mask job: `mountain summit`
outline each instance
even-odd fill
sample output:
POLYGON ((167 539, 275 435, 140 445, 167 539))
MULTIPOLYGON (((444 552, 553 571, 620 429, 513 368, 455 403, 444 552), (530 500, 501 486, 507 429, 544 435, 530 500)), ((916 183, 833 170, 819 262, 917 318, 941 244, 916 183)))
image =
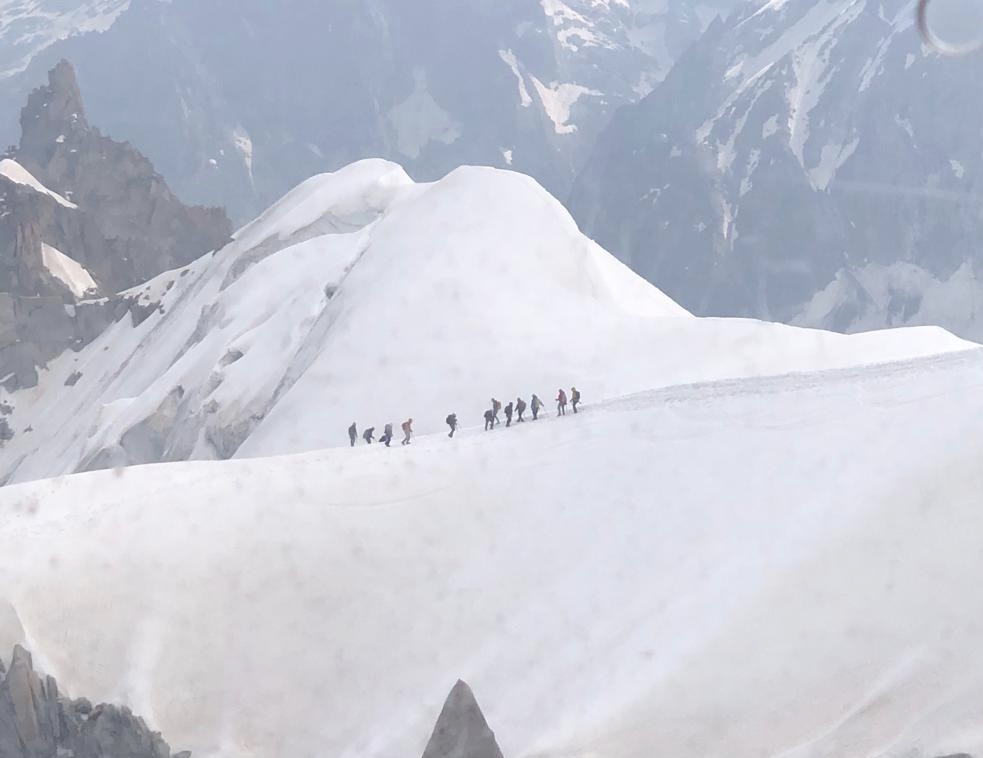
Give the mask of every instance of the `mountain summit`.
POLYGON ((76 471, 162 461, 272 455, 347 444, 346 428, 356 419, 361 427, 413 420, 419 434, 442 430, 447 413, 456 412, 463 426, 479 422, 492 397, 505 400, 534 393, 549 402, 560 387, 579 386, 593 402, 672 384, 870 363, 967 347, 936 328, 851 337, 757 322, 697 319, 580 233, 564 207, 528 176, 498 169, 461 167, 435 183, 415 184, 399 165, 372 159, 303 182, 219 250, 122 293, 141 318, 116 320, 86 347, 53 360, 39 378, 40 392, 0 394, 13 407, 8 421, 17 434, 0 453, 0 478, 15 481, 76 471))

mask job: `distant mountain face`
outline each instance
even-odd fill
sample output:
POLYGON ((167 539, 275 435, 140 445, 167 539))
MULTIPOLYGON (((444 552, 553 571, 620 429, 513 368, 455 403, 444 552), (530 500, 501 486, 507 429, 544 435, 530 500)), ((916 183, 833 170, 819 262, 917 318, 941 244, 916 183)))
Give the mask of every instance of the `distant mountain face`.
POLYGON ((572 192, 571 207, 585 231, 689 308, 701 313, 751 315, 849 331, 905 323, 938 323, 970 336, 983 334, 975 314, 983 293, 978 281, 983 212, 978 196, 983 167, 975 94, 983 68, 980 57, 952 61, 923 50, 913 25, 913 7, 906 0, 774 0, 713 24, 651 95, 618 115, 601 140, 572 192))
POLYGON ((26 69, 34 55, 57 42, 72 36, 104 31, 110 27, 129 4, 128 0, 39 0, 0 0, 0 83, 26 69))
POLYGON ((0 85, 0 101, 19 102, 56 58, 72 59, 88 97, 90 114, 114 136, 140 145, 181 197, 197 202, 224 204, 240 221, 251 217, 299 181, 319 171, 336 169, 358 158, 380 156, 400 161, 416 179, 435 179, 462 163, 510 167, 533 175, 556 194, 565 195, 590 146, 615 109, 644 95, 716 13, 736 4, 736 0, 420 0, 293 0, 276 4, 263 0, 133 0, 105 34, 76 36, 42 50, 28 70, 0 85))

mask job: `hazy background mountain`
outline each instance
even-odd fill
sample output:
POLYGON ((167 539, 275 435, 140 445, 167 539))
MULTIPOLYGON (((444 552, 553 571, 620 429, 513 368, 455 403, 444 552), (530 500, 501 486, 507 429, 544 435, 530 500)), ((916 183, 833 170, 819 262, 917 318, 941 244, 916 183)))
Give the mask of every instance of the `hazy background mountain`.
MULTIPOLYGON (((737 5, 735 0, 436 0, 294 0, 272 4, 264 0, 134 0, 128 3, 82 2, 55 4, 31 17, 39 35, 34 45, 19 44, 17 50, 36 53, 32 64, 18 73, 24 57, 8 61, 7 77, 0 85, 0 112, 15 114, 26 94, 60 57, 73 61, 88 99, 90 116, 116 138, 130 140, 145 152, 184 200, 226 206, 237 220, 247 220, 303 178, 369 156, 399 160, 416 179, 435 179, 462 163, 510 167, 532 175, 558 196, 565 196, 589 149, 615 109, 646 94, 718 12, 737 5), (49 45, 78 15, 91 20, 78 31, 109 28, 102 34, 83 33, 49 45)), ((0 136, 12 141, 14 120, 0 121, 0 136)), ((21 4, 7 1, 6 13, 21 4)))
POLYGON ((640 103, 623 111, 603 136, 572 194, 571 207, 585 230, 690 309, 706 314, 748 315, 850 331, 907 323, 936 323, 979 338, 978 303, 983 303, 979 274, 983 214, 978 194, 983 159, 977 85, 983 70, 981 58, 944 59, 923 47, 915 30, 913 5, 903 0, 789 1, 748 7, 716 24, 680 59, 663 84, 640 103))

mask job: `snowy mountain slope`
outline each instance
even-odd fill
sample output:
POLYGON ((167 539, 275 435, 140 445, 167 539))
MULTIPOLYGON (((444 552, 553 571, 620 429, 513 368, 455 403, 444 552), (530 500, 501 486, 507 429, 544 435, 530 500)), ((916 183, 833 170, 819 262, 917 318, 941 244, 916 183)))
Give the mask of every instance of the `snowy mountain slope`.
POLYGON ((626 110, 604 136, 573 194, 570 207, 586 232, 691 310, 705 314, 753 316, 846 330, 912 323, 937 323, 971 337, 982 334, 973 304, 983 292, 976 282, 982 221, 977 186, 983 162, 979 153, 973 92, 981 74, 980 59, 946 60, 923 49, 914 26, 913 4, 907 0, 791 1, 753 5, 714 25, 645 101, 626 110), (941 313, 933 308, 918 316, 921 298, 932 299, 929 289, 958 294, 941 313), (899 269, 914 265, 925 287, 895 289, 899 269), (838 298, 812 299, 838 279, 838 298))
POLYGON ((130 5, 128 0, 5 0, 0 0, 0 80, 7 79, 25 70, 33 57, 48 46, 72 36, 104 31, 110 28, 118 17, 130 5))
MULTIPOLYGON (((639 0, 629 3, 582 0, 509 0, 495 3, 452 0, 296 1, 272 5, 266 0, 175 0, 133 3, 106 34, 74 38, 40 53, 28 71, 0 88, 0 107, 8 101, 12 110, 60 56, 72 60, 90 97, 90 116, 113 136, 141 146, 180 196, 196 202, 224 205, 241 222, 254 216, 299 181, 319 171, 334 170, 361 158, 382 157, 401 162, 415 179, 436 179, 462 164, 511 167, 534 176, 558 196, 564 196, 595 137, 619 105, 636 100, 664 75, 669 63, 700 34, 714 13, 727 11, 737 0, 639 0)), ((0 138, 14 127, 0 122, 0 138)))
POLYGON ((460 676, 471 683, 505 756, 638 755, 932 756, 983 751, 983 663, 977 654, 983 606, 978 588, 983 399, 980 351, 838 372, 677 387, 587 407, 584 414, 486 433, 473 426, 452 442, 442 435, 418 439, 410 449, 328 450, 296 457, 150 466, 0 489, 0 595, 14 612, 0 634, 29 639, 40 661, 68 690, 129 704, 196 756, 420 755, 449 686, 460 676))
POLYGON ((0 161, 0 175, 17 184, 25 186, 40 194, 50 197, 63 207, 73 210, 77 209, 78 206, 44 186, 41 182, 14 159, 6 158, 0 161))
POLYGON ((847 337, 757 322, 696 319, 579 233, 568 212, 529 177, 493 169, 461 168, 435 184, 414 185, 399 166, 382 161, 366 161, 304 182, 221 250, 126 293, 131 311, 84 348, 51 361, 34 388, 0 395, 13 409, 8 421, 18 434, 0 452, 0 477, 11 482, 83 470, 157 461, 280 454, 348 443, 345 430, 354 419, 361 428, 414 419, 418 433, 442 430, 447 413, 456 412, 464 424, 480 418, 493 396, 504 400, 535 392, 548 401, 560 386, 578 385, 593 401, 675 383, 852 366, 966 348, 970 345, 934 328, 847 337))

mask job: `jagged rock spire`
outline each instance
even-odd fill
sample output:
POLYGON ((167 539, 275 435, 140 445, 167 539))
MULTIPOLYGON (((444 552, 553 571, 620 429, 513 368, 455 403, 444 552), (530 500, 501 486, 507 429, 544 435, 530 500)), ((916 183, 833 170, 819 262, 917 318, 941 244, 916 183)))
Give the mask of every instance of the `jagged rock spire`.
POLYGON ((422 758, 503 758, 493 732, 489 727, 471 689, 465 682, 458 680, 448 696, 437 720, 434 730, 422 758))
MULTIPOLYGON (((56 758, 67 755, 77 758, 172 758, 169 747, 159 734, 150 730, 143 720, 126 708, 104 705, 93 706, 86 700, 69 700, 61 695, 54 679, 50 677, 41 678, 35 671, 30 653, 18 644, 14 649, 9 669, 5 674, 0 666, 0 755, 4 758, 56 758)), ((181 753, 173 758, 189 758, 190 754, 181 753)))
POLYGON ((20 154, 31 154, 39 163, 44 163, 43 154, 52 150, 58 139, 64 135, 88 128, 81 94, 73 65, 66 60, 62 60, 48 73, 48 84, 33 91, 21 113, 20 121, 22 132, 20 154))

